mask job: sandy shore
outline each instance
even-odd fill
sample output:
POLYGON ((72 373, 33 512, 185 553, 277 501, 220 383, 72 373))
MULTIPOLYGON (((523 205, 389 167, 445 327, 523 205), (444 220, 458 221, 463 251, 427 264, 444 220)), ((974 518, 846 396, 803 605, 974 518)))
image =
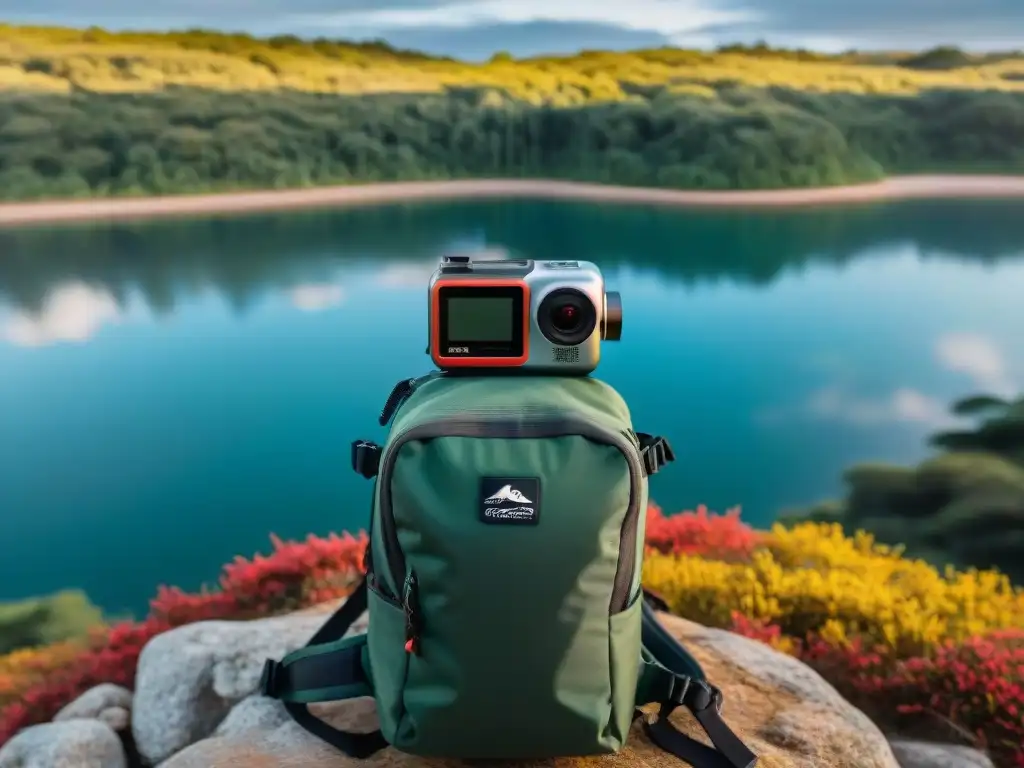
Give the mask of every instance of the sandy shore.
POLYGON ((77 200, 0 204, 0 227, 21 226, 47 223, 180 216, 225 215, 256 212, 435 200, 521 198, 606 202, 691 207, 797 207, 854 204, 888 200, 953 198, 1024 199, 1024 176, 932 176, 894 177, 880 182, 853 186, 803 189, 713 192, 639 188, 543 180, 485 180, 394 183, 224 194, 123 199, 77 200))

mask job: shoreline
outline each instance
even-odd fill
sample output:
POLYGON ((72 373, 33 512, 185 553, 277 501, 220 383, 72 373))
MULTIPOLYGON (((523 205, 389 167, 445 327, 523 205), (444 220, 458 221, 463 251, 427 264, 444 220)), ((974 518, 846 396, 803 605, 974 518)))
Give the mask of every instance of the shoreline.
POLYGON ((242 214, 294 210, 417 202, 494 199, 528 199, 618 203, 693 208, 799 208, 924 199, 1024 199, 1024 176, 974 175, 917 175, 891 177, 882 181, 848 186, 770 190, 704 191, 632 187, 554 180, 489 179, 428 182, 397 182, 298 189, 136 198, 101 198, 85 200, 59 200, 21 203, 0 203, 0 228, 57 223, 242 214))

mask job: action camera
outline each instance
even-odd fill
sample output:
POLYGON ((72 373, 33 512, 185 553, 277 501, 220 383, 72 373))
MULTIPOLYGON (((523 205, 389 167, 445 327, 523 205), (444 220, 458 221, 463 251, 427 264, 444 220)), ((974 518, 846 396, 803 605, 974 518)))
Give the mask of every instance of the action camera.
POLYGON ((493 369, 564 375, 586 375, 599 365, 601 340, 616 341, 621 337, 622 309, 619 293, 605 291, 604 278, 595 264, 585 261, 475 260, 470 256, 445 256, 431 278, 429 288, 429 353, 440 370, 493 369))

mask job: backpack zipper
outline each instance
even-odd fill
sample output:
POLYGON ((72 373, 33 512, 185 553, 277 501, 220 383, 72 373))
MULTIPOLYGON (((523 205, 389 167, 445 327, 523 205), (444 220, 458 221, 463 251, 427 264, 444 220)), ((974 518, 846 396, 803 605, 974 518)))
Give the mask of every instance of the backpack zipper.
POLYGON ((404 583, 402 605, 405 617, 405 652, 419 656, 420 652, 420 615, 418 601, 418 585, 414 571, 410 572, 404 583))
POLYGON ((637 542, 640 514, 640 487, 644 474, 637 446, 628 436, 585 418, 562 412, 552 412, 546 409, 532 414, 521 409, 494 409, 471 415, 464 409, 460 414, 440 418, 405 429, 389 441, 382 457, 378 481, 380 485, 380 528, 391 583, 404 591, 408 588, 405 558, 398 538, 391 498, 391 476, 401 448, 406 442, 443 437, 469 437, 502 439, 580 436, 618 448, 627 461, 631 479, 629 504, 620 533, 620 552, 609 609, 611 614, 619 613, 629 606, 637 558, 637 542))
MULTIPOLYGON (((386 426, 395 415, 399 409, 420 386, 428 381, 443 375, 443 372, 432 372, 423 376, 399 381, 393 388, 387 398, 379 417, 380 426, 386 426)), ((367 577, 381 592, 388 591, 379 582, 374 572, 372 547, 375 497, 377 478, 374 489, 371 493, 371 512, 368 525, 368 542, 362 558, 362 568, 367 577)))

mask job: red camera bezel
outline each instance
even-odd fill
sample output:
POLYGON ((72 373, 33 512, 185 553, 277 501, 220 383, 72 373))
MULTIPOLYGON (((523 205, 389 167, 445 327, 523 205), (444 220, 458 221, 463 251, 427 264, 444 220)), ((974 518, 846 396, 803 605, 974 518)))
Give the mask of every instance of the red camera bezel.
POLYGON ((475 278, 469 279, 448 279, 439 279, 431 288, 430 302, 431 337, 430 342, 432 360, 440 368, 468 368, 519 367, 525 365, 529 358, 530 302, 530 290, 528 284, 520 279, 475 278), (522 292, 522 333, 523 343, 521 355, 514 357, 483 357, 449 356, 441 354, 440 292, 443 288, 519 288, 522 292))

